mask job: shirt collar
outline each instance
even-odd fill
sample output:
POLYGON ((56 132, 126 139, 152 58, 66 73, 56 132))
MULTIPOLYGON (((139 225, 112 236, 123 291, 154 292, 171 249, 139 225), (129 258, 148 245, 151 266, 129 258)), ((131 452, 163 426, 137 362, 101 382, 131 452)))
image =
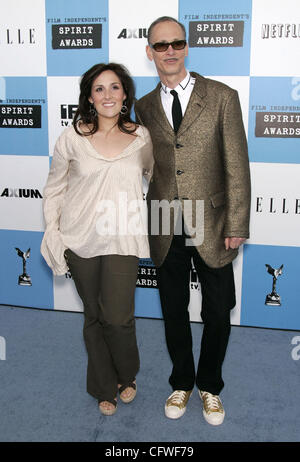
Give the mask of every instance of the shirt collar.
MULTIPOLYGON (((179 94, 183 94, 185 89, 187 88, 191 80, 191 76, 188 70, 187 69, 187 73, 186 77, 173 89, 179 94)), ((165 94, 170 94, 171 89, 161 82, 161 87, 165 94)))

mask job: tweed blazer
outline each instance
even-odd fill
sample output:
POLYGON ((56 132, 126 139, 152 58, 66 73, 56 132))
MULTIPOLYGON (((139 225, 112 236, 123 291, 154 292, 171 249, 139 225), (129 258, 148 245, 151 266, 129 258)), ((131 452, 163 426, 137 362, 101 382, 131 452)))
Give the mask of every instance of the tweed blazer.
POLYGON ((149 214, 149 239, 151 256, 155 265, 160 266, 167 254, 173 237, 173 225, 167 234, 160 229, 158 234, 151 232, 151 204, 163 200, 171 202, 178 198, 184 208, 185 199, 193 203, 193 223, 196 224, 196 201, 202 200, 204 205, 204 238, 201 245, 196 245, 197 250, 208 266, 218 268, 230 263, 238 254, 238 249, 225 249, 224 241, 225 237, 249 238, 250 192, 250 176, 247 143, 243 124, 240 104, 237 92, 224 84, 204 77, 191 71, 191 76, 196 78, 194 87, 186 111, 179 129, 176 135, 167 118, 161 102, 160 91, 161 85, 140 99, 135 106, 136 117, 139 122, 147 127, 152 138, 155 162, 153 175, 149 188, 147 197, 149 214))

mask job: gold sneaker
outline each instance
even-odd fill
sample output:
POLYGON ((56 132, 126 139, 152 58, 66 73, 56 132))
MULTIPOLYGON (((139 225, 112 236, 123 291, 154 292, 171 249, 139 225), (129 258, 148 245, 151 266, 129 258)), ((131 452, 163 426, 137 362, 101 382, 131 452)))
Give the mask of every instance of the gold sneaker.
POLYGON ((166 402, 165 407, 165 414, 168 418, 175 419, 179 418, 185 413, 186 409, 187 403, 192 393, 192 390, 188 391, 179 390, 175 390, 169 397, 166 402))
POLYGON ((223 421, 225 416, 225 412, 221 400, 218 395, 214 395, 208 392, 203 391, 199 390, 199 395, 203 402, 203 414, 205 419, 209 424, 214 425, 220 425, 223 421))

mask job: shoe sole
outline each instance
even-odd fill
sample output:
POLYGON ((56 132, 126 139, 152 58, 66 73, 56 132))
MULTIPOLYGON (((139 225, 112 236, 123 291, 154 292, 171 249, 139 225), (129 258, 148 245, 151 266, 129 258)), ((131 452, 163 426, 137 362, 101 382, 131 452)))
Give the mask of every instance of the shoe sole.
POLYGON ((225 412, 224 412, 222 420, 219 422, 213 422, 209 420, 209 416, 208 418, 206 414, 203 410, 203 414, 204 418, 208 424, 215 426, 221 425, 223 423, 225 415, 225 412))
POLYGON ((175 420, 180 418, 184 415, 186 411, 186 406, 183 411, 180 415, 176 416, 167 415, 167 411, 168 407, 165 407, 165 414, 167 418, 175 420))
POLYGON ((102 414, 106 416, 110 416, 115 414, 117 409, 115 406, 115 408, 110 410, 102 408, 100 405, 99 408, 102 414))

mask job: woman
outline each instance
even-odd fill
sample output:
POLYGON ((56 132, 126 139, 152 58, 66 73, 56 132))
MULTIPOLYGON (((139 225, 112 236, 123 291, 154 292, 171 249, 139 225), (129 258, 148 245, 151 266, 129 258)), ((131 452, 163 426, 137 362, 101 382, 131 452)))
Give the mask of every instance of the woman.
POLYGON ((134 399, 136 392, 135 377, 139 368, 139 357, 135 333, 134 298, 138 267, 138 259, 150 257, 144 216, 143 175, 150 181, 153 166, 152 145, 148 130, 131 121, 130 113, 134 100, 134 85, 126 69, 118 64, 96 64, 81 77, 79 104, 72 126, 66 129, 56 142, 52 163, 44 193, 44 212, 46 228, 40 251, 55 275, 61 275, 70 270, 84 307, 84 324, 83 333, 88 355, 87 391, 98 400, 100 411, 106 415, 112 415, 116 411, 118 391, 122 401, 127 403, 134 399))

